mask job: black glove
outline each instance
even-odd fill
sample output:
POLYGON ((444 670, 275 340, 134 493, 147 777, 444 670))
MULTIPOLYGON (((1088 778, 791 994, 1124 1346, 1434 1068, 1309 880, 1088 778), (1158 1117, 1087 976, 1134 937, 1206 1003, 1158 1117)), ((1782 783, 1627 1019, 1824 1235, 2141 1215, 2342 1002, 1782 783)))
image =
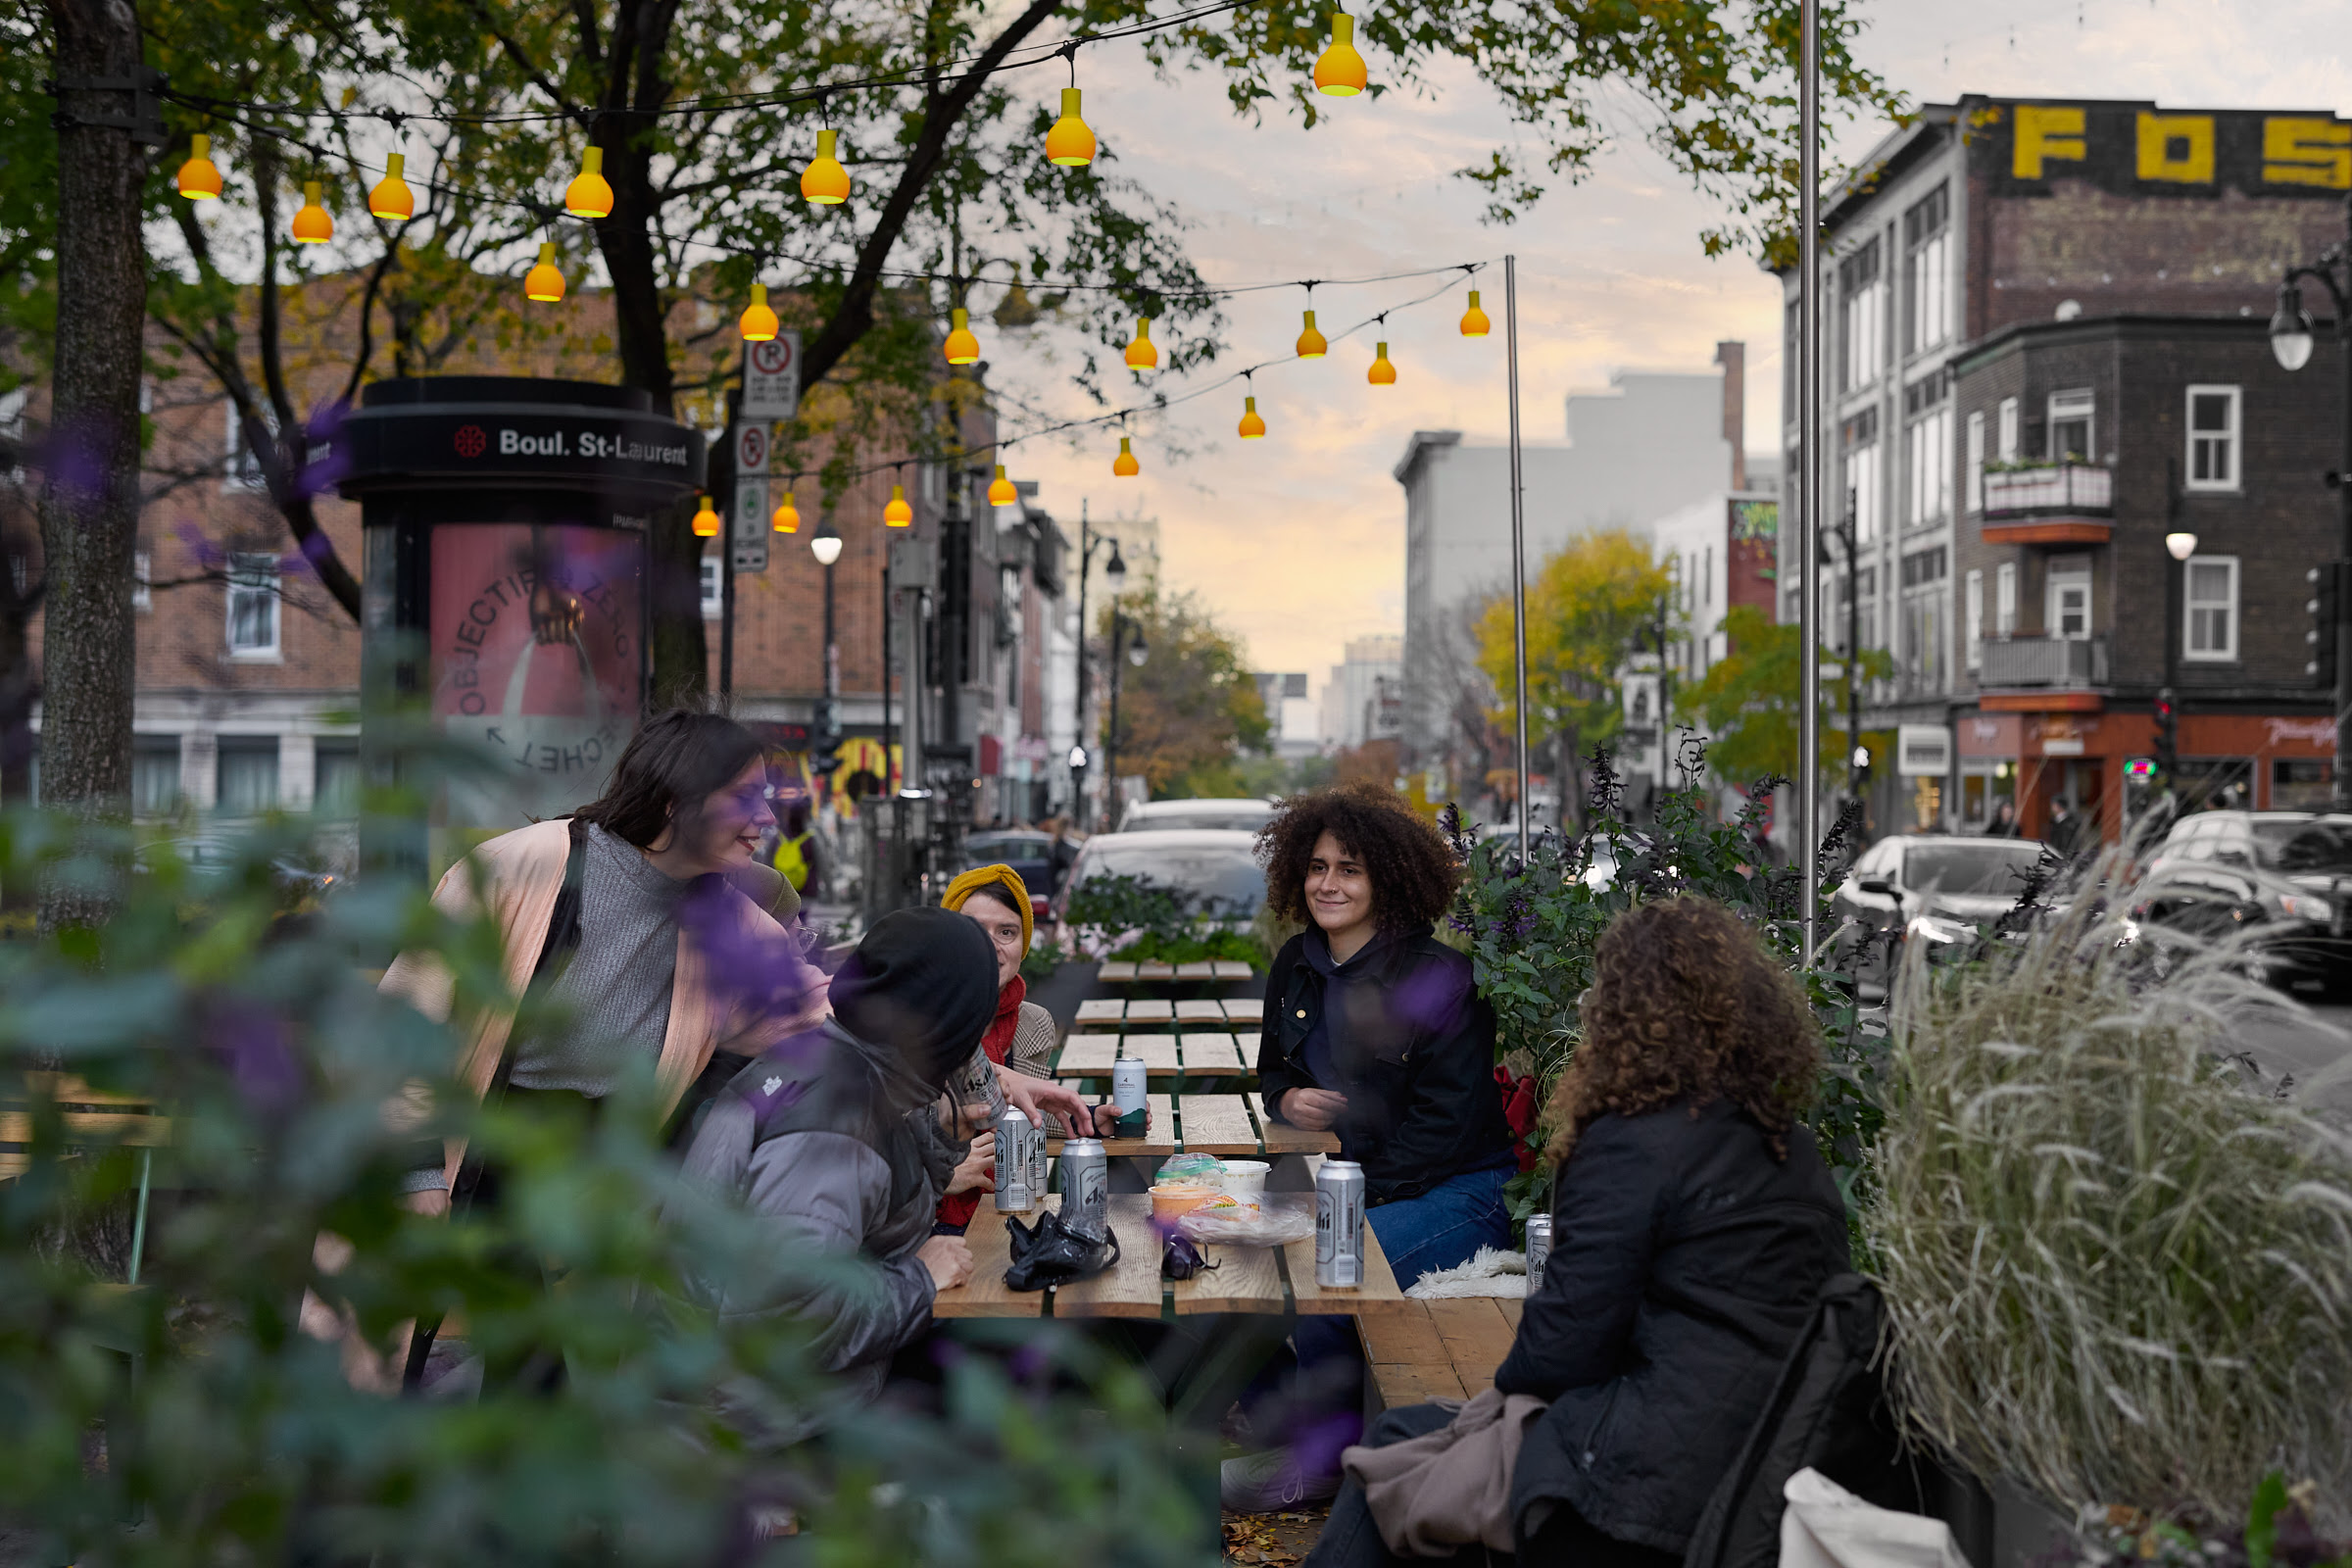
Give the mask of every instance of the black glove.
POLYGON ((1024 1292, 1093 1276, 1116 1261, 1120 1254, 1118 1239, 1106 1229, 1103 1239, 1094 1239, 1067 1227, 1058 1211, 1046 1211, 1032 1229, 1015 1217, 1007 1220, 1008 1247, 1011 1262, 1003 1279, 1008 1289, 1024 1292))

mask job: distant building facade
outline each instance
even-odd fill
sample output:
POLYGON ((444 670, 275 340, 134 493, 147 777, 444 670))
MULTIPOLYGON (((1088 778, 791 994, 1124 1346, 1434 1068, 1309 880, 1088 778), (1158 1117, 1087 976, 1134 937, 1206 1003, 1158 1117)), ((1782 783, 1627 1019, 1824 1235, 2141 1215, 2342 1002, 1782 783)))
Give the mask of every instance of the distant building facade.
POLYGON ((1403 730, 1405 639, 1392 634, 1353 639, 1345 645, 1343 663, 1334 665, 1322 693, 1322 740, 1334 750, 1352 750, 1371 741, 1397 739, 1403 730))
POLYGON ((1321 754, 1323 747, 1319 709, 1309 700, 1307 672, 1258 672, 1254 676, 1271 728, 1270 743, 1276 756, 1288 761, 1321 754))

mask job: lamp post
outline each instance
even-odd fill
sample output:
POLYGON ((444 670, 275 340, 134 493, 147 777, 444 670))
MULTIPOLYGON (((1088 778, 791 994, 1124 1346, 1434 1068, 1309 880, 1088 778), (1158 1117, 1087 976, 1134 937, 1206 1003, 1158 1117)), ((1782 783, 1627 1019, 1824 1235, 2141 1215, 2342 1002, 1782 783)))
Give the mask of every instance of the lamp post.
MULTIPOLYGON (((2314 347, 2313 322, 2301 306, 2300 282, 2307 277, 2320 282, 2331 300, 2344 392, 2339 412, 2341 438, 2339 465, 2324 481, 2338 494, 2340 519, 2337 561, 2352 559, 2352 197, 2346 197, 2347 240, 2326 250, 2314 263, 2287 269, 2278 289, 2277 310, 2270 324, 2270 340, 2277 362, 2289 372, 2298 371, 2310 360, 2314 347)), ((2335 750, 2333 768, 2333 803, 2336 810, 2352 809, 2352 606, 2338 595, 2334 679, 2335 750)))
MULTIPOLYGON (((809 542, 810 553, 823 568, 823 654, 822 692, 816 714, 815 737, 820 763, 834 764, 842 737, 839 716, 839 653, 836 630, 835 566, 845 545, 829 514, 824 517, 809 542)), ((824 765, 821 770, 829 774, 834 765, 824 765)))
POLYGON ((2156 702, 2156 760, 2168 790, 2174 789, 2178 755, 2178 711, 2176 695, 2183 617, 2184 580, 2186 564, 2196 551, 2199 536, 2189 531, 2172 531, 2165 536, 2165 546, 2173 564, 2168 570, 2168 596, 2165 682, 2156 702))
POLYGON ((1123 615, 1114 602, 1110 659, 1110 697, 1108 722, 1105 738, 1105 830, 1115 830, 1117 823, 1115 806, 1118 777, 1117 766, 1121 679, 1120 656, 1122 636, 1132 629, 1134 639, 1125 649, 1126 662, 1140 668, 1147 662, 1149 652, 1141 627, 1123 615))
POLYGON ((1122 590, 1127 570, 1116 536, 1093 535, 1087 515, 1086 503, 1082 500, 1081 552, 1076 659, 1076 674, 1073 718, 1077 742, 1071 754, 1072 779, 1072 816, 1083 829, 1085 815, 1083 790, 1085 761, 1084 721, 1088 692, 1086 592, 1093 555, 1097 547, 1106 542, 1111 546, 1111 556, 1105 566, 1105 580, 1114 597, 1122 590))

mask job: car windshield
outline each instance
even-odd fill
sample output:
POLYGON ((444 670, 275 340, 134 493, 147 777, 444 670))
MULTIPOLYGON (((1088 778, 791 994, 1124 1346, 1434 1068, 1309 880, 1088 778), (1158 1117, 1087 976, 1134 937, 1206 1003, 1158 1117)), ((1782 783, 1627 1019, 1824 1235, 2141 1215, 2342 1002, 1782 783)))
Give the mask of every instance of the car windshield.
POLYGON ((1227 830, 1256 832, 1272 815, 1272 807, 1228 806, 1186 810, 1135 812, 1121 825, 1124 831, 1227 830))
POLYGON ((2312 820, 2308 821, 2256 821, 2253 825, 2256 856, 2262 866, 2289 875, 2326 875, 2352 874, 2352 823, 2312 820))
POLYGON ((2002 843, 1919 846, 1906 850, 1901 878, 1906 889, 1931 890, 1952 895, 2013 895, 2021 890, 2026 875, 2039 858, 2040 847, 2033 843, 2002 843))
POLYGON ((1115 834, 1093 840, 1078 874, 1078 884, 1099 876, 1121 875, 1147 877, 1154 884, 1180 892, 1194 912, 1250 915, 1264 903, 1264 876, 1247 844, 1173 847, 1149 843, 1119 844, 1115 834))

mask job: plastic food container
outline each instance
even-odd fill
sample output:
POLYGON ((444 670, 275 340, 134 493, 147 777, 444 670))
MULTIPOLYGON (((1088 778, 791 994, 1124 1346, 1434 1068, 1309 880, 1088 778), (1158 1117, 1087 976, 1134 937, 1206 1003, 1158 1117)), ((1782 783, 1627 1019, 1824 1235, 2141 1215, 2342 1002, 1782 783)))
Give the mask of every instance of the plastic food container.
POLYGON ((1153 1219, 1165 1223, 1170 1223, 1220 1196, 1216 1189, 1203 1185, 1184 1183, 1154 1185, 1150 1191, 1153 1219))
POLYGON ((1260 1206, 1269 1166, 1264 1160, 1225 1160, 1220 1182, 1221 1190, 1238 1201, 1252 1208, 1260 1206))

